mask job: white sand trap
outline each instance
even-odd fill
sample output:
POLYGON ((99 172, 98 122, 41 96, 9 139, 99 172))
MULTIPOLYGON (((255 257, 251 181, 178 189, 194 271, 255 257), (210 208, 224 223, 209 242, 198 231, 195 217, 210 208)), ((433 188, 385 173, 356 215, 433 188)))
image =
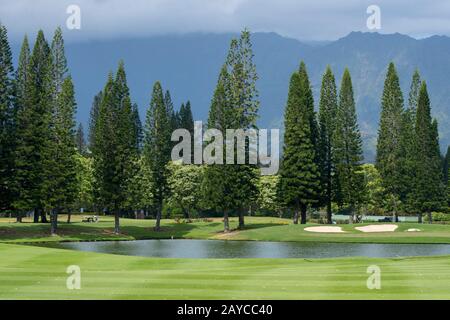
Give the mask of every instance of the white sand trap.
POLYGON ((315 227, 308 227, 303 229, 306 231, 312 232, 327 233, 342 233, 344 232, 341 227, 333 226, 319 226, 315 227))
POLYGON ((417 232, 422 231, 420 229, 412 228, 405 230, 408 232, 417 232))
POLYGON ((389 224, 381 224, 379 225, 369 225, 361 227, 355 227, 355 229, 364 232, 391 232, 395 231, 398 227, 397 225, 389 224))

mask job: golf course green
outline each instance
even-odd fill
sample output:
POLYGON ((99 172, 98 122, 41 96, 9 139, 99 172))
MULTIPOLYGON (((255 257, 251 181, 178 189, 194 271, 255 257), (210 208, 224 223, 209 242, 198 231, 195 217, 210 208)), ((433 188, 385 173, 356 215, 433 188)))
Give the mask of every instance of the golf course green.
MULTIPOLYGON (((395 232, 364 233, 354 229, 355 225, 340 225, 345 232, 337 234, 308 232, 303 229, 310 225, 292 225, 288 219, 246 217, 246 229, 223 234, 221 219, 180 223, 173 220, 164 220, 161 233, 153 231, 154 220, 143 220, 121 219, 122 235, 113 235, 113 220, 102 216, 99 223, 83 223, 76 216, 73 223, 59 223, 58 236, 50 237, 48 224, 16 223, 6 218, 0 219, 0 299, 450 299, 450 256, 387 258, 372 258, 358 257, 323 259, 181 259, 128 256, 87 252, 30 246, 27 242, 121 240, 168 238, 284 241, 352 242, 373 243, 450 243, 450 226, 407 223, 399 224, 395 232), (68 277, 67 268, 72 265, 78 266, 80 270, 81 289, 77 290, 67 289, 66 282, 68 277), (374 265, 380 269, 381 289, 368 289, 367 282, 370 276, 367 268, 374 265), (406 232, 411 228, 418 228, 420 232, 406 232)), ((237 227, 237 220, 232 218, 232 228, 237 227)))

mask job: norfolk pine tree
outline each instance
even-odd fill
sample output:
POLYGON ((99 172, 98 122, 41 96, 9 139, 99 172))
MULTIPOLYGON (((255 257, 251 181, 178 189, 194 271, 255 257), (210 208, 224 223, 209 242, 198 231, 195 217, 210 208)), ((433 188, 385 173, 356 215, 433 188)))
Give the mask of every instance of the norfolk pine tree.
POLYGON ((67 77, 63 81, 57 100, 53 120, 53 137, 52 160, 49 164, 53 165, 48 170, 48 178, 52 183, 47 183, 48 193, 52 195, 48 204, 52 210, 51 221, 51 233, 56 235, 58 214, 63 208, 69 211, 71 206, 75 201, 78 190, 77 172, 78 168, 76 147, 75 142, 75 123, 74 119, 76 108, 76 104, 74 94, 74 89, 71 77, 67 77))
MULTIPOLYGON (((244 29, 239 39, 232 39, 226 61, 221 70, 218 81, 211 104, 208 121, 208 128, 220 130, 224 135, 227 129, 256 129, 256 122, 259 106, 258 93, 256 87, 256 82, 258 78, 253 60, 253 54, 249 31, 244 29)), ((234 165, 225 164, 226 154, 226 142, 223 146, 224 164, 211 164, 206 168, 203 187, 206 201, 212 208, 223 211, 224 217, 224 232, 229 232, 229 214, 237 211, 239 218, 239 228, 244 228, 244 214, 246 210, 257 196, 256 175, 255 165, 248 164, 249 154, 249 145, 246 138, 245 164, 236 164, 236 144, 233 140, 234 155, 234 165)))
MULTIPOLYGON (((403 96, 400 88, 399 79, 394 64, 390 62, 383 89, 382 98, 380 125, 378 132, 376 163, 377 169, 381 176, 386 197, 393 197, 396 199, 404 199, 403 194, 403 190, 404 182, 402 178, 402 159, 404 155, 400 147, 401 143, 404 117, 403 112, 403 96)), ((397 210, 393 207, 395 221, 397 221, 397 210)))
POLYGON ((45 186, 47 170, 45 159, 49 159, 52 139, 50 128, 52 117, 52 69, 50 49, 41 29, 37 37, 28 65, 26 74, 24 96, 20 98, 20 106, 17 113, 16 135, 21 138, 17 141, 15 152, 15 188, 17 196, 14 206, 22 212, 34 210, 34 221, 38 222, 38 215, 42 216, 42 222, 47 222, 44 209, 48 195, 45 186))
MULTIPOLYGON (((229 232, 229 216, 234 204, 234 197, 231 190, 234 186, 231 185, 231 176, 228 171, 229 166, 225 164, 226 154, 225 143, 221 146, 224 150, 222 160, 223 164, 207 164, 205 170, 202 185, 203 202, 205 202, 205 206, 223 212, 224 218, 224 232, 229 232)), ((219 75, 217 83, 210 107, 207 125, 208 129, 216 129, 222 132, 232 125, 233 118, 230 106, 230 101, 228 89, 229 81, 229 76, 226 65, 223 65, 219 75)))
POLYGON ((172 133, 170 124, 171 118, 167 110, 164 99, 163 91, 160 82, 155 82, 153 89, 150 105, 147 111, 144 135, 144 165, 148 167, 153 187, 153 196, 157 212, 155 230, 160 232, 160 223, 162 212, 162 208, 164 200, 167 196, 168 191, 167 178, 168 174, 167 169, 167 164, 170 160, 171 146, 170 142, 172 133))
MULTIPOLYGON (((260 103, 258 98, 259 94, 255 84, 258 79, 255 65, 253 61, 254 56, 252 47, 250 30, 244 29, 241 33, 239 39, 232 39, 226 62, 229 74, 227 87, 229 91, 229 103, 231 120, 230 125, 225 129, 239 129, 248 130, 257 128, 256 123, 260 103)), ((257 196, 257 188, 256 165, 248 163, 250 148, 246 139, 246 164, 234 164, 227 169, 230 180, 234 184, 234 188, 230 188, 234 195, 234 202, 236 205, 231 209, 237 211, 239 216, 239 227, 241 230, 244 226, 244 215, 245 213, 257 196)), ((235 146, 235 159, 237 159, 235 146)))
POLYGON ((102 91, 101 91, 96 95, 95 95, 91 106, 90 113, 88 133, 89 146, 90 150, 95 143, 95 132, 96 120, 97 122, 100 107, 102 98, 102 91))
POLYGON ((133 119, 135 132, 134 132, 133 136, 135 140, 136 148, 139 152, 140 153, 142 148, 143 134, 143 129, 142 124, 139 113, 138 106, 135 102, 132 107, 132 115, 133 119))
POLYGON ((422 222, 422 215, 427 213, 431 224, 431 212, 439 210, 445 205, 445 188, 443 183, 441 161, 437 131, 437 122, 432 120, 431 115, 431 108, 426 83, 422 81, 418 102, 415 130, 416 134, 416 145, 415 178, 414 191, 412 197, 414 205, 419 214, 419 222, 422 222))
POLYGON ((450 146, 448 146, 446 154, 444 158, 443 169, 444 184, 447 185, 448 185, 449 181, 449 177, 450 161, 450 146))
POLYGON ((178 113, 178 128, 182 128, 188 130, 190 134, 192 139, 191 148, 191 163, 195 162, 194 161, 194 138, 193 140, 194 134, 194 121, 192 113, 190 101, 187 101, 186 104, 182 104, 178 113))
MULTIPOLYGON (((13 109, 13 113, 14 129, 12 138, 14 142, 13 165, 15 168, 16 164, 16 155, 18 143, 19 142, 18 137, 19 119, 18 115, 22 113, 25 106, 25 102, 28 78, 29 76, 29 68, 28 66, 31 54, 27 36, 25 36, 22 44, 18 63, 18 67, 15 73, 14 86, 13 109)), ((12 183, 13 192, 16 197, 19 195, 20 188, 18 178, 17 171, 13 174, 12 183)), ((22 214, 21 210, 18 210, 17 217, 17 221, 21 223, 22 214)), ((38 217, 36 214, 33 222, 37 222, 38 217)), ((14 198, 13 205, 18 198, 14 198)))
POLYGON ((409 98, 408 99, 408 107, 411 112, 413 119, 414 123, 415 121, 415 116, 417 111, 419 95, 420 94, 421 80, 420 75, 418 70, 416 69, 413 74, 410 86, 409 98))
POLYGON ((102 98, 94 128, 94 142, 91 147, 94 160, 94 170, 96 195, 101 206, 105 207, 114 213, 115 221, 114 233, 120 233, 120 215, 122 211, 126 206, 128 185, 136 170, 135 165, 138 153, 136 142, 136 136, 135 119, 132 110, 132 106, 129 94, 123 62, 119 62, 119 66, 115 78, 110 73, 102 94, 102 98))
POLYGON ((362 141, 358 125, 351 78, 349 70, 345 69, 342 79, 340 88, 338 108, 336 119, 336 124, 334 136, 334 159, 337 172, 342 199, 343 204, 348 205, 353 215, 355 210, 362 202, 364 191, 364 175, 361 167, 363 159, 362 145, 362 141))
POLYGON ((415 166, 416 156, 416 138, 415 127, 417 108, 420 90, 420 75, 417 69, 416 69, 412 77, 407 107, 402 114, 402 124, 399 145, 400 158, 399 175, 400 180, 398 184, 400 188, 399 199, 401 203, 403 211, 410 213, 416 213, 415 205, 413 201, 414 196, 413 192, 414 188, 415 166))
POLYGON ((14 118, 13 101, 14 79, 11 50, 8 42, 7 31, 6 27, 0 24, 0 210, 8 209, 12 209, 13 196, 14 194, 11 185, 13 176, 14 158, 14 118))
POLYGON ((77 166, 76 157, 75 132, 75 123, 74 119, 76 111, 76 106, 74 88, 71 77, 68 74, 67 63, 64 50, 64 43, 61 28, 57 28, 54 35, 50 50, 51 60, 51 97, 52 95, 51 112, 52 115, 50 124, 51 138, 49 146, 49 157, 45 159, 45 165, 47 178, 45 184, 47 199, 46 207, 51 211, 51 235, 56 234, 57 226, 58 213, 63 209, 69 210, 76 196, 78 185, 76 177, 77 166))
POLYGON ((84 133, 84 129, 82 123, 79 123, 79 124, 76 131, 75 138, 75 142, 77 150, 81 155, 83 155, 87 152, 86 147, 87 149, 86 142, 84 133))
POLYGON ((319 109, 319 116, 320 134, 319 141, 321 156, 321 163, 320 167, 321 171, 322 191, 324 202, 327 208, 327 223, 332 224, 332 213, 331 206, 333 198, 333 188, 337 186, 334 180, 336 177, 333 159, 333 132, 334 132, 337 109, 337 94, 335 78, 330 67, 328 66, 323 76, 320 98, 319 109))
POLYGON ((280 173, 279 196, 283 203, 289 208, 294 209, 294 216, 293 220, 294 224, 298 223, 299 214, 301 214, 301 223, 306 224, 306 214, 308 206, 317 202, 318 192, 320 182, 319 178, 320 176, 316 162, 315 148, 312 137, 310 101, 308 94, 310 88, 306 85, 305 73, 294 72, 291 77, 288 98, 284 117, 285 125, 283 156, 280 173))

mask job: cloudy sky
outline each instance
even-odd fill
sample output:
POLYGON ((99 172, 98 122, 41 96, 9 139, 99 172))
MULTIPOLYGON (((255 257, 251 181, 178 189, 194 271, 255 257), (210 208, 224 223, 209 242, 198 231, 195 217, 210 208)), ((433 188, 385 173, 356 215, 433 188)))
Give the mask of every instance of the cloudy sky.
POLYGON ((70 4, 78 5, 81 11, 81 30, 65 30, 65 36, 69 41, 90 40, 120 37, 138 37, 171 33, 202 32, 236 32, 247 26, 251 31, 276 32, 282 35, 303 40, 332 40, 343 36, 352 31, 369 31, 365 23, 369 15, 366 11, 369 5, 378 5, 381 11, 381 33, 391 33, 398 32, 420 38, 436 34, 450 36, 450 0, 314 0, 126 0, 0 0, 0 22, 6 25, 13 41, 21 39, 25 33, 32 34, 39 28, 49 31, 60 25, 65 28, 69 14, 65 12, 70 4))

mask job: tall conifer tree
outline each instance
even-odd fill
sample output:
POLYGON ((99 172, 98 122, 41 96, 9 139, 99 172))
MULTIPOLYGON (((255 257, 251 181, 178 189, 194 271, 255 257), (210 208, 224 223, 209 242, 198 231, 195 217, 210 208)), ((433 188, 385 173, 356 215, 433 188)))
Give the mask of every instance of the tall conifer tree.
POLYGON ((342 79, 340 89, 335 131, 334 136, 334 158, 343 204, 348 206, 353 214, 355 210, 361 203, 364 191, 364 177, 361 166, 363 160, 362 143, 361 135, 359 130, 351 78, 349 70, 345 69, 342 79))
MULTIPOLYGON (((256 123, 260 103, 259 100, 259 95, 256 85, 258 78, 256 67, 253 61, 254 56, 252 47, 250 30, 244 29, 241 33, 239 39, 232 39, 226 62, 227 69, 229 74, 227 87, 229 91, 230 111, 231 120, 230 125, 227 129, 256 129, 256 123)), ((235 187, 233 189, 235 206, 232 208, 239 213, 239 229, 244 228, 244 214, 257 194, 256 177, 256 165, 251 165, 248 163, 249 155, 249 146, 247 140, 246 145, 246 164, 236 164, 226 169, 231 180, 234 180, 235 187)), ((237 149, 235 145, 235 159, 237 149)))
POLYGON ((46 188, 49 199, 47 205, 52 211, 51 218, 51 233, 56 235, 57 229, 58 213, 63 209, 68 210, 73 203, 77 193, 77 174, 78 164, 76 158, 77 155, 75 141, 75 123, 74 118, 76 110, 74 87, 70 76, 64 79, 60 91, 57 96, 57 102, 53 117, 52 136, 51 159, 46 159, 47 177, 46 188))
POLYGON ((447 186, 449 182, 449 178, 450 160, 450 146, 448 146, 446 154, 444 158, 443 171, 444 182, 447 186))
MULTIPOLYGON (((397 73, 394 65, 391 61, 389 65, 382 96, 382 101, 380 125, 378 133, 376 165, 381 177, 386 197, 393 197, 399 200, 403 198, 403 192, 404 181, 402 178, 402 167, 404 154, 401 149, 402 129, 407 129, 403 127, 404 116, 403 113, 403 96, 401 90, 397 73)), ((397 210, 393 210, 395 215, 397 210)))
POLYGON ((419 95, 420 91, 421 84, 421 80, 420 75, 418 70, 416 69, 413 74, 411 82, 409 95, 408 102, 408 109, 410 110, 413 120, 414 122, 415 120, 415 116, 417 111, 419 95))
POLYGON ((320 155, 321 162, 320 166, 321 172, 322 189, 323 201, 327 208, 327 222, 331 224, 332 222, 332 213, 331 206, 333 198, 333 188, 337 188, 337 184, 333 181, 336 177, 333 159, 333 133, 335 130, 335 123, 337 111, 337 93, 335 79, 334 75, 330 67, 328 66, 323 76, 320 98, 319 111, 320 137, 319 142, 321 157, 320 155))
POLYGON ((13 193, 11 186, 13 176, 14 156, 14 123, 13 100, 13 88, 14 71, 12 63, 12 55, 8 40, 6 27, 0 24, 0 209, 12 209, 13 193))
POLYGON ((167 196, 168 191, 167 178, 167 164, 170 159, 171 146, 170 141, 172 131, 170 123, 171 119, 165 102, 162 88, 160 82, 156 82, 154 85, 150 105, 147 112, 146 118, 144 142, 144 165, 148 166, 153 186, 153 196, 157 210, 155 230, 160 232, 160 222, 162 214, 162 208, 164 200, 167 196))
POLYGON ((52 62, 49 46, 41 29, 38 34, 28 66, 24 96, 20 107, 17 111, 17 125, 16 132, 18 139, 15 151, 15 184, 17 195, 15 206, 18 210, 25 211, 34 210, 35 223, 39 215, 43 216, 41 221, 46 222, 44 209, 48 195, 45 185, 47 169, 45 159, 49 159, 51 147, 52 137, 50 129, 52 117, 52 62))
POLYGON ((408 104, 402 115, 402 122, 400 139, 398 145, 400 157, 400 162, 398 176, 400 179, 398 184, 399 190, 399 199, 403 211, 409 213, 414 213, 416 208, 412 201, 413 197, 415 169, 416 151, 415 138, 416 140, 415 126, 417 109, 420 87, 420 75, 418 70, 416 69, 412 77, 408 101, 408 104))
MULTIPOLYGON (((208 122, 208 128, 217 129, 226 134, 226 129, 240 129, 244 130, 255 129, 259 106, 258 93, 256 86, 256 82, 258 78, 253 60, 253 53, 249 30, 244 30, 241 34, 239 39, 232 39, 226 60, 221 70, 216 88, 211 104, 208 122)), ((223 211, 224 217, 224 231, 229 232, 229 226, 228 220, 231 213, 237 212, 239 217, 239 228, 244 228, 244 214, 257 194, 255 165, 249 164, 249 144, 247 138, 245 144, 245 164, 237 164, 237 146, 234 139, 229 139, 228 143, 233 143, 234 157, 234 165, 225 164, 226 156, 226 141, 223 146, 224 165, 216 164, 209 165, 205 172, 204 188, 208 204, 214 209, 223 211)))
POLYGON ((301 214, 301 224, 306 223, 306 215, 308 206, 317 202, 320 174, 316 161, 316 150, 313 142, 311 114, 309 90, 309 82, 305 80, 306 73, 295 72, 292 76, 290 82, 288 98, 285 113, 285 129, 284 138, 283 159, 280 172, 279 197, 286 206, 294 210, 294 224, 298 223, 299 214, 301 214))
MULTIPOLYGON (((13 164, 14 168, 17 164, 16 159, 16 153, 20 140, 18 140, 19 126, 19 116, 24 110, 26 103, 25 104, 29 71, 29 63, 31 54, 27 36, 25 36, 23 40, 19 57, 18 67, 15 73, 14 86, 13 109, 13 117, 14 125, 13 138, 14 145, 13 164)), ((22 171, 15 171, 12 181, 12 187, 14 196, 13 207, 16 202, 20 189, 19 175, 18 173, 22 171)), ((20 223, 22 216, 22 212, 19 208, 15 207, 18 211, 17 215, 17 219, 20 223)), ((34 215, 34 222, 37 222, 38 215, 34 215)))
POLYGON ((142 124, 139 113, 138 106, 135 102, 132 107, 132 111, 134 122, 134 128, 135 130, 134 135, 136 146, 136 148, 139 152, 140 154, 142 147, 143 133, 143 129, 142 124))
POLYGON ((75 137, 75 141, 76 147, 78 151, 81 155, 84 155, 86 152, 86 142, 85 138, 84 129, 82 123, 79 123, 79 124, 76 131, 75 137))
POLYGON ((95 132, 96 120, 97 122, 100 107, 102 98, 102 91, 99 92, 99 93, 95 95, 91 106, 89 122, 89 126, 88 131, 89 129, 88 137, 90 150, 92 147, 95 143, 95 132))
POLYGON ((51 211, 51 233, 55 234, 57 230, 57 221, 59 212, 63 209, 68 209, 73 202, 77 191, 77 170, 75 136, 75 123, 74 119, 76 111, 76 106, 74 88, 71 77, 68 74, 68 69, 65 55, 64 42, 61 28, 58 27, 55 32, 53 38, 50 51, 51 75, 51 114, 50 129, 51 139, 48 147, 49 151, 49 156, 44 159, 46 173, 45 186, 47 197, 46 207, 51 211))
MULTIPOLYGON (((230 231, 229 222, 229 215, 236 206, 232 190, 235 186, 231 185, 231 169, 228 170, 230 166, 225 164, 226 157, 226 149, 224 142, 221 147, 224 151, 221 160, 223 164, 207 164, 202 184, 203 196, 206 206, 215 210, 222 212, 224 217, 224 232, 230 231)), ((208 129, 216 129, 223 132, 233 123, 233 119, 230 98, 228 90, 229 76, 226 65, 223 65, 219 75, 217 83, 210 107, 207 125, 208 129)), ((214 155, 217 157, 220 155, 214 155)))
POLYGON ((187 101, 186 104, 183 103, 180 108, 178 115, 178 128, 182 128, 188 130, 191 136, 192 141, 191 146, 191 163, 193 163, 194 159, 194 126, 194 121, 192 113, 190 101, 187 101))
POLYGON ((115 221, 114 233, 120 233, 120 216, 126 207, 128 186, 129 182, 135 174, 138 151, 136 143, 135 129, 135 116, 132 110, 132 106, 123 62, 120 60, 115 79, 111 73, 102 92, 102 97, 94 128, 94 143, 92 146, 92 150, 94 161, 94 170, 98 200, 100 204, 114 213, 115 221))
POLYGON ((419 220, 421 223, 423 214, 427 214, 431 223, 431 212, 439 210, 442 208, 445 202, 445 188, 442 180, 441 154, 440 156, 437 128, 437 122, 432 120, 430 100, 428 95, 426 83, 422 82, 419 96, 415 128, 416 136, 415 180, 414 188, 414 192, 411 197, 414 205, 419 214, 419 220))

